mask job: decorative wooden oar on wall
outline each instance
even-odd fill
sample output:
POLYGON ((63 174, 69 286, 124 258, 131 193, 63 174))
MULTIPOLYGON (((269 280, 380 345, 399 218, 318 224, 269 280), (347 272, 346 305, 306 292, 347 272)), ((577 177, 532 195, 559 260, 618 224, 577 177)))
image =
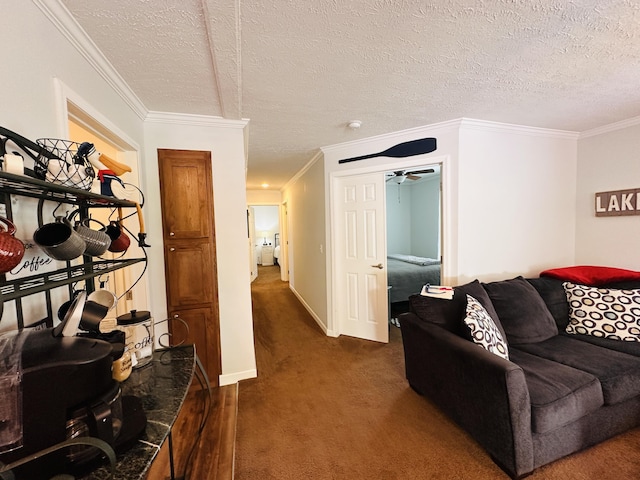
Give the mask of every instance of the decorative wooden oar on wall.
POLYGON ((397 158, 401 158, 423 154, 429 153, 436 150, 436 138, 424 138, 421 139, 404 142, 389 148, 382 152, 345 159, 339 160, 339 164, 367 159, 382 156, 397 158))

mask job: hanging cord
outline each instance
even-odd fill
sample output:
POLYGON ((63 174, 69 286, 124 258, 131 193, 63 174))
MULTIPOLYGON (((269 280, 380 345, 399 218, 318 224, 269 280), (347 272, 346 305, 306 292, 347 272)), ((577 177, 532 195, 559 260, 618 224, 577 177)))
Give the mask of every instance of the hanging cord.
MULTIPOLYGON (((117 298, 117 302, 122 298, 138 284, 143 277, 146 272, 148 265, 148 255, 145 246, 140 246, 143 252, 144 258, 144 265, 142 270, 140 274, 130 287, 126 290, 117 298)), ((131 236, 132 234, 123 224, 122 228, 127 231, 131 236)), ((117 258, 121 258, 127 252, 123 252, 123 254, 117 258)))

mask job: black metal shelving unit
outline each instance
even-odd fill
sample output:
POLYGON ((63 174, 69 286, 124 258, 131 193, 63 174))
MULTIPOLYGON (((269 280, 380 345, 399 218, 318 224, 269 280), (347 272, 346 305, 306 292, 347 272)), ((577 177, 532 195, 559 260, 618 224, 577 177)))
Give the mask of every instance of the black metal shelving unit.
MULTIPOLYGON (((52 289, 67 286, 83 280, 89 289, 93 289, 93 278, 123 268, 146 261, 146 258, 102 260, 94 260, 90 257, 82 256, 77 264, 66 262, 67 266, 52 272, 46 272, 7 281, 6 275, 0 275, 0 312, 4 302, 17 300, 18 327, 23 328, 22 308, 19 299, 33 294, 45 292, 46 298, 48 317, 37 323, 45 321, 48 326, 52 326, 53 320, 52 315, 51 298, 48 292, 52 289)), ((27 176, 0 172, 0 201, 6 205, 8 215, 11 220, 10 195, 40 199, 38 217, 42 216, 41 208, 44 201, 48 201, 78 206, 81 219, 87 216, 90 208, 136 208, 136 203, 48 182, 27 176)))

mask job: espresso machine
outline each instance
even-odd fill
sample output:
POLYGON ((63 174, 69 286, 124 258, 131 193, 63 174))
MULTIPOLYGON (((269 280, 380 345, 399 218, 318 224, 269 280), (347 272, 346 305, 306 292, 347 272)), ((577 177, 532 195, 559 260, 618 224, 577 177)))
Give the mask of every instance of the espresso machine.
POLYGON ((130 446, 146 427, 146 418, 138 397, 122 397, 119 383, 112 379, 113 348, 109 342, 97 339, 62 334, 62 328, 37 330, 25 329, 0 335, 0 462, 5 465, 22 460, 30 461, 11 470, 17 480, 29 480, 48 479, 59 473, 67 473, 94 461, 100 457, 100 450, 94 447, 82 446, 67 447, 42 456, 41 452, 69 439, 90 436, 104 441, 117 451, 130 446))

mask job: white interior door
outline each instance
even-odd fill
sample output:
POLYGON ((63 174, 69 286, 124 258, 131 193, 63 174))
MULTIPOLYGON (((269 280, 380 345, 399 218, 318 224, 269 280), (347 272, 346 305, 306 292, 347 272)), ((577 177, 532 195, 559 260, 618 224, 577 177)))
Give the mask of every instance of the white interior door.
POLYGON ((385 209, 385 193, 384 172, 338 178, 336 182, 337 188, 334 198, 336 202, 336 268, 337 316, 341 334, 387 343, 389 333, 386 264, 385 209))

